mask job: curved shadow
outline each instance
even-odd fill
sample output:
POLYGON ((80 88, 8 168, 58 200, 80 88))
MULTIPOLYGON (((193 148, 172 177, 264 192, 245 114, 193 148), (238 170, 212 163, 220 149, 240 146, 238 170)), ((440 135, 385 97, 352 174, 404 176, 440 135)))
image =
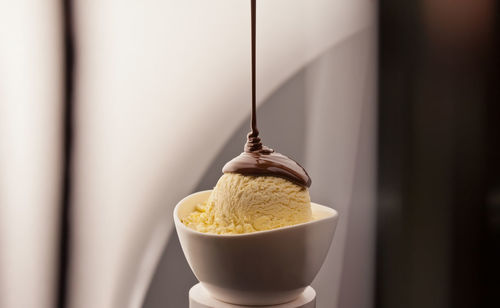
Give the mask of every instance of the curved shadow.
MULTIPOLYGON (((258 126, 264 143, 304 164, 307 169, 306 159, 306 138, 310 124, 308 123, 310 108, 307 101, 310 95, 308 86, 311 68, 321 67, 327 59, 335 59, 342 62, 351 50, 362 50, 370 41, 372 37, 369 31, 363 30, 339 42, 313 61, 310 62, 278 88, 258 109, 258 126)), ((166 248, 162 256, 150 286, 146 295, 143 307, 151 308, 178 307, 188 307, 188 289, 197 282, 184 257, 175 230, 171 234, 166 248)), ((242 152, 250 121, 248 116, 235 131, 213 161, 205 171, 195 190, 198 191, 212 188, 220 177, 222 166, 230 159, 242 152)), ((327 194, 331 191, 330 184, 326 182, 319 186, 315 185, 315 191, 321 191, 327 194)), ((370 52, 363 51, 353 57, 364 57, 370 52)), ((338 74, 338 67, 330 66, 327 70, 335 70, 338 74)), ((337 97, 329 92, 328 100, 337 97)), ((327 135, 320 138, 329 138, 327 135)))
MULTIPOLYGON (((291 78, 266 100, 258 109, 258 124, 263 142, 276 150, 289 156, 300 162, 304 161, 305 151, 305 132, 306 128, 305 105, 305 74, 303 70, 291 78)), ((188 307, 188 291, 197 281, 190 269, 182 252, 175 229, 170 236, 166 247, 158 265, 157 269, 145 298, 144 307, 152 308, 161 307, 188 307)), ((215 185, 222 173, 221 169, 226 162, 241 153, 248 133, 250 120, 249 115, 242 123, 217 155, 215 160, 210 164, 194 191, 210 189, 215 185)))

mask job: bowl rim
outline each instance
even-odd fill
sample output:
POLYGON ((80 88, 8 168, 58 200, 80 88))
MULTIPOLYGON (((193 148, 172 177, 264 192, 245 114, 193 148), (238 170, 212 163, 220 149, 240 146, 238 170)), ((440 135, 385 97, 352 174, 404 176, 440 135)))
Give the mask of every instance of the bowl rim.
POLYGON ((288 230, 293 229, 304 228, 309 225, 328 220, 332 220, 334 221, 338 219, 339 215, 338 211, 330 207, 311 202, 311 205, 313 205, 327 211, 331 214, 325 217, 323 217, 306 222, 293 225, 289 226, 281 227, 269 230, 257 231, 249 233, 235 234, 224 234, 206 233, 198 231, 188 227, 182 222, 178 216, 178 210, 181 204, 182 204, 188 199, 201 194, 205 194, 213 190, 203 190, 188 195, 179 201, 174 208, 173 215, 175 225, 177 229, 181 229, 185 232, 211 238, 225 238, 248 237, 258 237, 270 233, 284 232, 288 230))

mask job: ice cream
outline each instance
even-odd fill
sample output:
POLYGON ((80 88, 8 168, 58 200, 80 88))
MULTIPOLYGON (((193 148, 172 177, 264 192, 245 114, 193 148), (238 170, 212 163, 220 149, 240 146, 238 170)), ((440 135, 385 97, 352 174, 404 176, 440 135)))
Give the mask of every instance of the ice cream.
POLYGON ((249 176, 236 173, 225 173, 219 180, 206 203, 200 205, 182 222, 196 231, 220 234, 237 234, 268 230, 310 221, 311 217, 310 196, 307 188, 282 178, 273 176, 249 176))
POLYGON ((290 158, 262 145, 259 137, 252 131, 247 137, 247 141, 244 152, 227 163, 223 168, 223 174, 206 202, 197 206, 191 214, 182 220, 185 225, 198 231, 219 234, 237 234, 268 230, 303 223, 312 219, 311 214, 310 198, 308 188, 312 182, 303 167, 290 158))

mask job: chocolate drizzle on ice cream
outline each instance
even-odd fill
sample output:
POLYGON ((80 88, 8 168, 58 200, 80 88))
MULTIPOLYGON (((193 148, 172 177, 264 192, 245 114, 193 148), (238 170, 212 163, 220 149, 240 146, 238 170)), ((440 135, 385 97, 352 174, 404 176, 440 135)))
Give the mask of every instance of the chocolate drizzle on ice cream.
POLYGON ((286 156, 276 152, 272 149, 262 145, 256 122, 256 86, 255 51, 256 41, 255 37, 256 15, 256 0, 251 0, 251 25, 252 67, 252 103, 251 126, 251 131, 247 136, 247 141, 244 148, 244 152, 227 163, 222 169, 223 173, 239 173, 244 175, 259 176, 273 176, 283 178, 304 187, 310 187, 311 180, 305 169, 296 162, 286 156))
POLYGON ((272 152, 265 154, 259 151, 255 152, 247 152, 245 151, 227 163, 223 168, 223 173, 239 173, 244 175, 259 176, 270 176, 281 177, 301 186, 310 187, 311 183, 311 179, 303 167, 293 160, 282 154, 274 152, 272 152))

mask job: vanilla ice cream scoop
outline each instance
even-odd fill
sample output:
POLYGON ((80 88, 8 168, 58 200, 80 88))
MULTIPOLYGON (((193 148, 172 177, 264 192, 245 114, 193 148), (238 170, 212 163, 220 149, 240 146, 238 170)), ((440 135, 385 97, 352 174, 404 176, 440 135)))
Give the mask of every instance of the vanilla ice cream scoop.
POLYGON ((234 234, 268 230, 298 224, 312 220, 309 192, 307 188, 296 184, 283 178, 271 176, 249 176, 236 173, 226 173, 219 180, 205 204, 201 204, 187 217, 182 220, 187 226, 198 231, 219 234, 234 234))
POLYGON ((254 126, 247 136, 247 142, 242 153, 225 164, 222 170, 223 174, 206 202, 197 206, 194 212, 181 220, 185 225, 198 231, 219 234, 232 234, 247 233, 274 229, 306 222, 312 220, 309 190, 312 181, 304 168, 294 160, 263 145, 254 126))

